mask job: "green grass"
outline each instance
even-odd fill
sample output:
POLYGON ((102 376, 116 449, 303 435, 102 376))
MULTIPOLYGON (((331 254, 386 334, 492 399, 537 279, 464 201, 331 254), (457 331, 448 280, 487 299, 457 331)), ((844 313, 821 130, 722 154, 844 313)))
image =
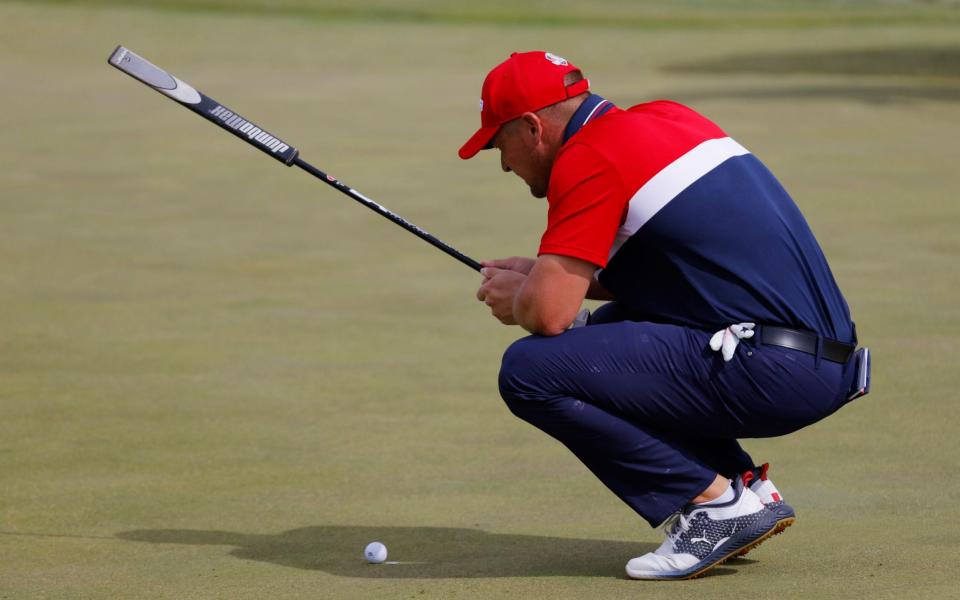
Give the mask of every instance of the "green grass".
POLYGON ((909 23, 941 25, 960 22, 960 3, 955 0, 909 0, 901 2, 870 0, 847 2, 840 0, 816 0, 801 2, 793 0, 681 0, 667 3, 650 0, 603 0, 588 2, 576 0, 537 0, 519 3, 512 0, 488 0, 484 2, 452 2, 448 0, 366 0, 359 2, 352 0, 81 0, 39 0, 56 4, 94 6, 139 6, 167 11, 254 15, 264 17, 286 16, 324 21, 338 19, 370 21, 541 26, 623 28, 722 28, 860 26, 864 25, 909 23))
MULTIPOLYGON (((156 10, 116 3, 0 3, 0 71, 4 80, 0 187, 0 598, 676 598, 869 598, 946 598, 954 594, 960 528, 955 351, 960 338, 955 146, 960 126, 956 76, 923 47, 956 52, 960 37, 954 22, 909 19, 849 27, 764 26, 707 28, 551 27, 525 18, 543 7, 517 7, 513 27, 494 20, 320 18, 345 4, 287 5, 273 17, 251 0, 248 11, 181 11, 175 3, 156 10), (106 65, 106 56, 121 42, 299 147, 305 158, 477 258, 532 252, 544 223, 544 207, 489 154, 462 163, 455 151, 477 124, 476 99, 484 72, 512 50, 543 47, 583 66, 597 91, 623 105, 658 97, 677 97, 712 117, 776 172, 809 217, 851 306, 862 338, 875 351, 875 392, 821 423, 785 438, 746 442, 756 458, 773 462, 778 484, 800 512, 799 524, 749 557, 699 581, 653 585, 622 579, 622 563, 660 540, 561 447, 509 415, 495 390, 499 355, 519 331, 497 325, 473 298, 477 277, 430 247, 301 173, 285 168, 106 65), (363 565, 362 547, 380 538, 400 565, 363 565), (863 66, 880 53, 895 68, 835 70, 830 55, 863 66), (897 67, 906 55, 917 69, 897 67)), ((955 4, 817 3, 825 12, 948 14, 955 4)), ((505 1, 470 9, 424 0, 403 11, 508 13, 505 1)), ((735 1, 715 10, 722 21, 757 5, 735 1)), ((770 10, 808 15, 815 10, 786 2, 770 10)), ((610 13, 630 19, 633 4, 609 2, 610 13)), ((695 14, 704 4, 690 1, 677 14, 695 14)), ((643 2, 643 16, 662 10, 643 2)))

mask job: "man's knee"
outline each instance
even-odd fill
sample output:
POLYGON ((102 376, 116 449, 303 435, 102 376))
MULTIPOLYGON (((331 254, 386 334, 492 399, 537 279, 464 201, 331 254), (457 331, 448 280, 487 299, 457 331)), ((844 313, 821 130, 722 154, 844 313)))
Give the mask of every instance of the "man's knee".
POLYGON ((511 344, 504 353, 499 374, 499 389, 501 396, 515 414, 517 405, 536 398, 538 394, 538 387, 536 383, 536 376, 537 352, 535 348, 539 339, 529 336, 518 340, 511 344))
POLYGON ((597 325, 621 322, 631 320, 630 316, 623 306, 618 301, 612 301, 602 305, 593 311, 589 321, 589 325, 597 325))

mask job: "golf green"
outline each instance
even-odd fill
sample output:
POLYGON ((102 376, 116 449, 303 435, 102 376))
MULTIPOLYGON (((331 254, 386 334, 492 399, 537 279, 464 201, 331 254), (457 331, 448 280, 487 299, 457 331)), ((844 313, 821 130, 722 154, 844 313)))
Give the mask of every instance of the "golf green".
POLYGON ((956 595, 960 549, 958 371, 952 354, 960 341, 959 235, 960 13, 956 3, 680 1, 673 9, 653 1, 447 3, 182 0, 163 2, 0 2, 0 265, 0 598, 121 598, 948 598, 956 595), (491 152, 463 162, 455 152, 478 124, 477 98, 485 71, 515 50, 549 49, 582 66, 597 92, 623 106, 662 97, 683 101, 716 121, 775 172, 807 215, 850 305, 862 340, 874 353, 874 391, 821 423, 784 438, 745 441, 798 512, 798 523, 748 556, 693 582, 655 583, 626 580, 623 564, 663 539, 598 483, 566 449, 511 415, 498 396, 496 377, 502 350, 523 332, 499 325, 474 297, 480 276, 300 171, 283 166, 105 64, 116 44, 123 44, 296 146, 304 158, 477 259, 535 253, 546 210, 491 152), (385 543, 395 564, 367 565, 362 548, 375 539, 385 543))

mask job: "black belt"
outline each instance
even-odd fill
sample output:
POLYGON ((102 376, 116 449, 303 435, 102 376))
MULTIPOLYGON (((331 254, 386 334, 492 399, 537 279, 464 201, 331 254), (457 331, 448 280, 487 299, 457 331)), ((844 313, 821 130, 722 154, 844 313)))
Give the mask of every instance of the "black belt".
MULTIPOLYGON (((817 347, 818 335, 812 332, 762 324, 759 328, 759 343, 779 346, 815 355, 817 355, 817 347)), ((822 351, 820 355, 824 359, 840 363, 846 363, 856 348, 856 344, 849 344, 826 338, 822 338, 822 351)))

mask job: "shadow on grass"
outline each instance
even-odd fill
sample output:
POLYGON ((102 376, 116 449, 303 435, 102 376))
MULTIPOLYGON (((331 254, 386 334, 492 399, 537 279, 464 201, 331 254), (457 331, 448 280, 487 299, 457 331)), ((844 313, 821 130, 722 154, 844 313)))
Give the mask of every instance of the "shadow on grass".
MULTIPOLYGON (((372 578, 469 578, 551 576, 623 577, 623 565, 631 558, 655 549, 656 544, 489 533, 478 529, 426 527, 316 526, 295 529, 276 534, 249 534, 219 531, 163 529, 126 531, 116 534, 119 539, 162 544, 233 546, 230 554, 239 558, 310 570, 321 570, 338 576, 372 578), (374 540, 382 541, 389 549, 388 563, 379 565, 368 565, 361 556, 365 545, 374 540)), ((733 569, 715 569, 717 575, 733 573, 733 569)))
POLYGON ((694 73, 750 73, 776 75, 811 74, 858 76, 886 76, 931 77, 960 79, 960 46, 925 46, 847 50, 822 50, 801 52, 763 53, 725 57, 703 61, 676 64, 666 67, 666 71, 694 73))
POLYGON ((947 102, 960 102, 960 86, 921 86, 915 85, 905 86, 849 85, 818 85, 816 86, 795 86, 752 88, 736 88, 705 90, 679 91, 662 95, 686 103, 692 103, 705 100, 730 99, 763 100, 784 100, 788 101, 830 99, 842 99, 878 105, 908 103, 913 101, 928 100, 947 102))
POLYGON ((925 46, 847 50, 826 50, 780 53, 757 53, 716 58, 694 62, 678 63, 663 67, 664 71, 673 73, 715 75, 758 74, 774 77, 787 85, 756 88, 736 88, 674 94, 683 101, 721 98, 805 100, 803 99, 839 98, 876 104, 921 100, 960 102, 960 46, 925 46), (783 78, 799 74, 843 77, 842 81, 803 85, 783 78))

